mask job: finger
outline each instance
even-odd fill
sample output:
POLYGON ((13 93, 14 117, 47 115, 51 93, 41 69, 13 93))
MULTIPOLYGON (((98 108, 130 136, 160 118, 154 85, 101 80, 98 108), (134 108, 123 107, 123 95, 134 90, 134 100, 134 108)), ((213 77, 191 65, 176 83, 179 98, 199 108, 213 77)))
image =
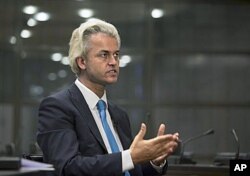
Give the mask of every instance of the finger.
POLYGON ((173 141, 173 135, 169 134, 165 134, 161 135, 151 139, 149 140, 153 142, 153 145, 164 145, 170 142, 171 141, 173 141))
POLYGON ((174 137, 175 136, 179 137, 179 133, 174 133, 174 137))
POLYGON ((164 154, 160 156, 153 160, 152 161, 154 164, 159 165, 164 162, 164 159, 165 161, 167 157, 168 155, 169 154, 164 154))
POLYGON ((163 135, 165 132, 165 125, 163 124, 161 124, 158 130, 158 132, 157 136, 163 135))
POLYGON ((137 141, 138 140, 142 140, 144 137, 146 133, 146 125, 143 123, 142 122, 140 130, 136 136, 137 141))
POLYGON ((165 160, 168 155, 168 153, 164 153, 164 154, 160 156, 155 160, 159 160, 157 161, 161 160, 165 160))
POLYGON ((179 141, 179 133, 174 133, 174 135, 173 136, 175 141, 179 141))

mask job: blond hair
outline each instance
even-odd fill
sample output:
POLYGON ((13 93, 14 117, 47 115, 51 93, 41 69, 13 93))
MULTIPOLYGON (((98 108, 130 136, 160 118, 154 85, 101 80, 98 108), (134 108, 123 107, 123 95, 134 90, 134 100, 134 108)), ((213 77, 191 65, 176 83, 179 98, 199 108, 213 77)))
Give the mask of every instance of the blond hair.
POLYGON ((118 43, 119 48, 121 44, 120 37, 117 30, 115 26, 102 20, 98 19, 93 19, 91 20, 86 21, 88 22, 83 23, 77 28, 73 31, 70 41, 69 46, 69 63, 72 71, 77 75, 79 75, 81 71, 76 62, 76 59, 83 56, 85 58, 87 57, 89 46, 89 39, 92 34, 100 33, 104 33, 116 39, 118 43))

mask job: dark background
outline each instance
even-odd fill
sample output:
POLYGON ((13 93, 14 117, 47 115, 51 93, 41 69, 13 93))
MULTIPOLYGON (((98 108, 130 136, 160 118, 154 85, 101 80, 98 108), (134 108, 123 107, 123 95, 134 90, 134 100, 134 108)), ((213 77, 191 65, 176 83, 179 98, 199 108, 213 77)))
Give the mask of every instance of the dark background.
POLYGON ((141 121, 148 125, 147 137, 155 136, 160 123, 166 123, 168 132, 172 133, 178 131, 182 140, 201 133, 211 128, 215 130, 215 134, 189 143, 186 147, 186 152, 193 152, 194 156, 206 162, 212 162, 216 154, 222 152, 235 153, 237 146, 230 130, 235 129, 240 141, 240 153, 250 153, 250 31, 250 1, 237 0, 231 1, 216 0, 121 0, 0 0, 0 154, 4 153, 5 145, 12 144, 17 154, 34 152, 38 107, 42 98, 71 84, 76 78, 68 66, 51 60, 51 54, 59 52, 67 57, 69 40, 73 30, 86 20, 77 15, 77 11, 82 8, 94 9, 94 17, 103 19, 114 24, 120 32, 122 42, 121 55, 130 55, 132 60, 127 66, 122 68, 118 83, 109 87, 109 99, 124 107, 129 113, 134 136, 138 131, 141 121), (25 14, 21 11, 25 5, 36 5, 40 11, 44 11, 52 14, 50 20, 42 22, 33 27, 27 26, 27 20, 34 16, 25 14), (164 10, 164 16, 160 18, 151 18, 151 12, 155 7, 164 10), (20 38, 20 32, 24 29, 32 30, 32 36, 28 38, 20 38), (15 38, 16 42, 10 43, 11 36, 15 38))

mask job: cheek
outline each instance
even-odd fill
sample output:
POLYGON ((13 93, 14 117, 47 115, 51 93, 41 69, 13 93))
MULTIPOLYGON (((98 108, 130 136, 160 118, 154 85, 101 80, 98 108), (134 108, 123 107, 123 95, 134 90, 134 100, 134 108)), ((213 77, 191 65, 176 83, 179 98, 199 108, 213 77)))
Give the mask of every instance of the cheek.
POLYGON ((105 71, 104 67, 103 66, 99 64, 100 65, 95 64, 97 65, 93 65, 87 68, 87 72, 91 75, 96 76, 94 77, 99 77, 104 75, 105 71))

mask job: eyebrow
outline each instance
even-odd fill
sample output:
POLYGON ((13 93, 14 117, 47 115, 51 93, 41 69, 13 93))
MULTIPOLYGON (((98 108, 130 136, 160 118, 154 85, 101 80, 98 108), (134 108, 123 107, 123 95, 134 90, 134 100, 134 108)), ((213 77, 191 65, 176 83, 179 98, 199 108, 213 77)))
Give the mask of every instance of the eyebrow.
MULTIPOLYGON (((102 52, 109 53, 112 51, 106 50, 101 50, 98 52, 102 52)), ((116 53, 118 52, 119 54, 120 50, 116 50, 116 51, 113 52, 116 53)))

